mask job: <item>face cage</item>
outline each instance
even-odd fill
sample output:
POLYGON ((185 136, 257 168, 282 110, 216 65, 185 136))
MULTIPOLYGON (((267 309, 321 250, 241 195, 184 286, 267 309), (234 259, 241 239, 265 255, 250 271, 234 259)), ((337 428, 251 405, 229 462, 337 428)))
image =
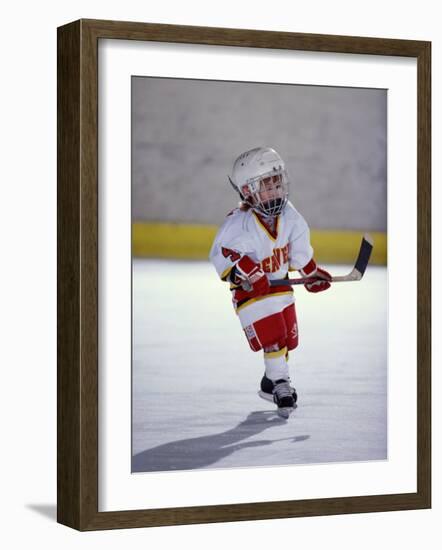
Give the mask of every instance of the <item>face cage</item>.
MULTIPOLYGON (((279 215, 284 209, 288 201, 288 190, 289 180, 286 170, 277 170, 279 171, 270 172, 249 180, 243 188, 247 188, 249 192, 244 196, 244 200, 253 208, 265 216, 273 217, 279 215), (261 182, 264 178, 281 175, 281 181, 277 182, 281 184, 283 196, 276 198, 263 201, 261 200, 259 195, 262 191, 260 190, 261 182)), ((273 187, 266 187, 265 191, 270 192, 273 187)))

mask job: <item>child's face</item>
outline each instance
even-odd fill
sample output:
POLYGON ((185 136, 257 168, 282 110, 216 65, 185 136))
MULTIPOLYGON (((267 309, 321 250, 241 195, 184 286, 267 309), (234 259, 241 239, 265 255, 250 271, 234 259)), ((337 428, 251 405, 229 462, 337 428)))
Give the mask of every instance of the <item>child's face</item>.
POLYGON ((280 198, 284 198, 284 189, 281 174, 271 176, 261 179, 260 186, 260 190, 258 193, 260 201, 264 202, 280 198))

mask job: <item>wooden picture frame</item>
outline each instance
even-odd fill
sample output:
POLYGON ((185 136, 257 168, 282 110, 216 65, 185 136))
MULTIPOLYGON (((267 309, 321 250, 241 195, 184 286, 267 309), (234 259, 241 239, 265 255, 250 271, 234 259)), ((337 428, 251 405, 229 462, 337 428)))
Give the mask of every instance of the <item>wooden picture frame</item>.
POLYGON ((58 522, 82 531, 91 530, 294 517, 429 508, 431 504, 431 387, 430 364, 431 329, 431 281, 430 256, 431 244, 430 193, 431 173, 431 46, 430 42, 372 38, 321 35, 94 20, 80 20, 58 28, 58 361, 58 522), (338 53, 412 57, 417 59, 418 81, 418 132, 417 155, 418 162, 417 309, 417 493, 412 493, 206 506, 102 512, 98 510, 98 187, 98 43, 100 39, 149 41, 338 53))

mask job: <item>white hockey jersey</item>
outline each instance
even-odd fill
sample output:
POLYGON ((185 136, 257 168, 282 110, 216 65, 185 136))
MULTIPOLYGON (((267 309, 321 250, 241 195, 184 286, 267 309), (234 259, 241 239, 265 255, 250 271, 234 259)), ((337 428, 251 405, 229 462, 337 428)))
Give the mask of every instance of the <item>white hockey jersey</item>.
POLYGON ((282 213, 278 216, 274 233, 267 227, 264 219, 253 210, 243 211, 238 208, 232 211, 227 217, 217 233, 210 252, 210 260, 214 265, 221 279, 226 280, 233 267, 242 256, 247 255, 255 262, 260 264, 269 279, 280 279, 286 277, 289 270, 297 270, 302 268, 313 258, 313 250, 310 243, 310 234, 308 226, 301 214, 300 214, 289 201, 282 213))

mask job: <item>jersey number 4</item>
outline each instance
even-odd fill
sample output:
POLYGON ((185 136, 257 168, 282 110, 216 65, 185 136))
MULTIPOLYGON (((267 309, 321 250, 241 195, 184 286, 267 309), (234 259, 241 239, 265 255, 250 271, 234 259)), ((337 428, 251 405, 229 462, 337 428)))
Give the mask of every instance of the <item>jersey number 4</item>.
POLYGON ((237 252, 233 250, 226 248, 222 247, 222 252, 224 257, 227 258, 231 258, 229 259, 233 262, 235 262, 240 259, 241 255, 237 252))

